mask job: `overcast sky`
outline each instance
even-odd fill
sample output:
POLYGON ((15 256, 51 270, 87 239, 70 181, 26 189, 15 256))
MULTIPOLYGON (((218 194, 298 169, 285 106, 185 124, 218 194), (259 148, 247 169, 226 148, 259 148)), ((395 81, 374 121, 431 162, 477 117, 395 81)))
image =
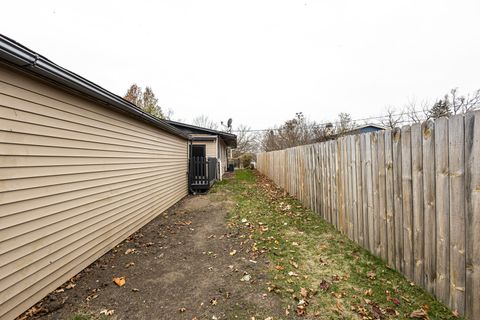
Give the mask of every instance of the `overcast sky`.
POLYGON ((334 119, 339 112, 350 112, 355 119, 381 115, 387 106, 401 107, 410 99, 433 100, 457 86, 464 94, 480 87, 480 1, 408 0, 349 1, 343 0, 255 1, 184 1, 180 0, 164 1, 19 1, 2 2, 0 32, 36 51, 58 64, 122 96, 131 83, 152 87, 163 108, 173 108, 174 118, 188 121, 202 113, 217 121, 233 118, 233 126, 243 123, 257 130, 280 124, 302 110, 311 120, 322 121, 334 119))

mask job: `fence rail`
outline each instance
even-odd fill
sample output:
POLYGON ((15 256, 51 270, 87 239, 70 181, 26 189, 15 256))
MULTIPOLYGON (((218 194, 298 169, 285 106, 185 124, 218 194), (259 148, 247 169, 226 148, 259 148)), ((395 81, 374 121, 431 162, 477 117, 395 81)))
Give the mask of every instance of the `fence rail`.
POLYGON ((257 166, 259 171, 270 177, 274 182, 320 215, 353 240, 387 262, 392 267, 404 274, 407 278, 426 289, 451 308, 471 319, 480 319, 480 111, 396 129, 342 137, 336 140, 277 151, 257 154, 257 166))

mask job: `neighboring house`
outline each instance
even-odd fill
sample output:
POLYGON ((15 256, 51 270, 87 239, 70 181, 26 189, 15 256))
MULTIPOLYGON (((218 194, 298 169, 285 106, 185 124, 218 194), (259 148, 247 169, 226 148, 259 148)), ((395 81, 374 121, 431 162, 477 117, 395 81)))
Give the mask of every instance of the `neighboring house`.
MULTIPOLYGON (((189 145, 198 142, 176 127, 144 112, 131 103, 93 83, 55 64, 39 54, 0 34, 0 320, 13 319, 158 215, 188 194, 189 145)), ((223 157, 223 145, 234 145, 233 137, 219 135, 215 156, 223 157)))
MULTIPOLYGON (((227 170, 228 162, 228 148, 232 149, 237 147, 237 140, 236 135, 229 133, 200 127, 192 125, 169 120, 166 120, 167 123, 182 131, 189 136, 191 144, 189 148, 190 160, 192 164, 192 158, 197 157, 209 159, 214 159, 216 169, 216 173, 214 179, 221 179, 223 175, 227 170)), ((194 163, 191 167, 195 168, 194 163)), ((204 166, 200 166, 202 169, 204 166)), ((209 186, 204 187, 208 188, 209 186)))
POLYGON ((346 135, 352 135, 365 133, 377 131, 385 130, 385 127, 375 124, 367 124, 363 125, 356 127, 353 129, 344 133, 346 135))

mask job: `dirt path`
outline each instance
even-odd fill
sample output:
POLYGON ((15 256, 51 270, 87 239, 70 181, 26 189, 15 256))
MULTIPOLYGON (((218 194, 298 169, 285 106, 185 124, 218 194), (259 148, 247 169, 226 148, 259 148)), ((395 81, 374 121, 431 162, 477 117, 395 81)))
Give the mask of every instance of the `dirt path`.
POLYGON ((247 250, 250 241, 245 235, 229 233, 227 225, 227 211, 236 204, 230 201, 225 192, 199 196, 189 196, 167 212, 157 218, 97 261, 78 275, 68 290, 68 282, 63 288, 49 295, 37 308, 45 308, 48 312, 39 318, 44 319, 88 319, 103 318, 100 312, 113 310, 113 314, 107 317, 112 319, 249 319, 253 316, 264 318, 281 312, 277 298, 266 294, 267 281, 263 273, 268 263, 266 260, 250 260, 247 250), (112 281, 112 277, 125 277, 126 281, 125 286, 119 287, 112 281))

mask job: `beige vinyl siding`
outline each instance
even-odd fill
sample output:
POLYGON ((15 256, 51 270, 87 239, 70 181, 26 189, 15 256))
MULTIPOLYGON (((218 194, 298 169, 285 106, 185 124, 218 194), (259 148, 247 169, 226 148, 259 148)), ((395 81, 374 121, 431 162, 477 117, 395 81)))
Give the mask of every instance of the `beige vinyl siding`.
POLYGON ((187 140, 162 131, 157 128, 60 89, 0 64, 0 319, 12 319, 46 295, 187 194, 187 140))
POLYGON ((227 160, 227 156, 226 151, 227 153, 227 147, 223 140, 221 139, 219 139, 219 160, 221 161, 221 165, 222 167, 220 169, 221 175, 223 175, 223 173, 227 171, 227 167, 228 165, 227 160))
MULTIPOLYGON (((192 141, 193 146, 194 145, 205 145, 206 147, 206 157, 212 157, 217 158, 217 142, 216 140, 212 140, 210 141, 192 141)), ((204 135, 194 134, 191 136, 198 137, 205 137, 212 138, 210 137, 215 137, 217 136, 208 135, 204 135)))

